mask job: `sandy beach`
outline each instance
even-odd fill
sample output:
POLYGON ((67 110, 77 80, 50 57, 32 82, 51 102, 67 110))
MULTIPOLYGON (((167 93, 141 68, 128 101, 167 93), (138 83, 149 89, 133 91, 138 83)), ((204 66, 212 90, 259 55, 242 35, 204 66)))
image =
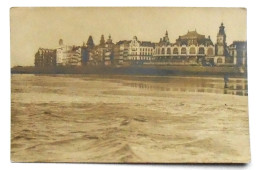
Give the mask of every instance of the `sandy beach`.
POLYGON ((202 162, 213 163, 223 163, 250 162, 250 157, 248 115, 248 99, 244 79, 230 79, 230 90, 225 92, 223 88, 223 78, 190 78, 126 76, 109 76, 105 77, 90 75, 11 75, 11 160, 15 162, 123 162, 144 163, 148 162, 157 163, 198 163, 202 162))

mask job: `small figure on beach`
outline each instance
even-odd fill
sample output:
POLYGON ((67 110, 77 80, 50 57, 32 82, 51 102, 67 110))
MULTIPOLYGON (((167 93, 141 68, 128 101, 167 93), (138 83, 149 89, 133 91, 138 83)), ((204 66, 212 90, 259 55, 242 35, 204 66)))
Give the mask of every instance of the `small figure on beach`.
POLYGON ((224 88, 228 88, 229 77, 228 74, 225 74, 224 77, 224 84, 225 82, 224 88))

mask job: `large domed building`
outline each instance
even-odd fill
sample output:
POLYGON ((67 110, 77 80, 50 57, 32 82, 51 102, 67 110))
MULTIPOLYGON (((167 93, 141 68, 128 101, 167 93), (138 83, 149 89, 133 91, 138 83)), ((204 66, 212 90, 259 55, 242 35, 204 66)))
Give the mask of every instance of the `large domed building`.
POLYGON ((167 30, 164 37, 160 39, 159 43, 156 44, 154 56, 154 60, 158 62, 164 62, 178 64, 182 65, 189 64, 193 64, 202 63, 208 57, 214 57, 215 51, 214 45, 210 38, 210 36, 206 37, 207 36, 199 34, 196 30, 194 31, 188 31, 186 35, 179 36, 178 40, 177 38, 175 43, 170 43, 167 30))

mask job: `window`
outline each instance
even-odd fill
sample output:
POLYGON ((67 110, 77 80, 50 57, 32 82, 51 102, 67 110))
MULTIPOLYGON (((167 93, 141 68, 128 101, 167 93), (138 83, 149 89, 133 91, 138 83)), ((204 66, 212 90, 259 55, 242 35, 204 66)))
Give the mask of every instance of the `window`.
POLYGON ((246 57, 246 51, 243 51, 243 57, 246 57))
POLYGON ((199 54, 204 54, 205 52, 204 48, 202 47, 200 47, 199 50, 199 54))
POLYGON ((158 54, 160 54, 160 48, 158 48, 158 54))
POLYGON ((171 49, 169 48, 167 48, 167 54, 171 54, 171 49))
POLYGON ((235 56, 236 55, 236 51, 234 51, 236 50, 232 51, 232 55, 235 56))
POLYGON ((196 52, 195 47, 191 47, 190 50, 190 54, 195 54, 196 52))
POLYGON ((181 54, 186 54, 186 48, 183 47, 181 50, 181 54))
POLYGON ((162 54, 165 54, 165 50, 166 49, 162 48, 162 54))
POLYGON ((213 48, 208 48, 207 53, 209 55, 213 55, 213 48))
POLYGON ((173 54, 178 54, 178 48, 174 48, 173 50, 173 54))
POLYGON ((222 61, 222 58, 218 58, 217 61, 217 63, 222 63, 223 59, 222 61))

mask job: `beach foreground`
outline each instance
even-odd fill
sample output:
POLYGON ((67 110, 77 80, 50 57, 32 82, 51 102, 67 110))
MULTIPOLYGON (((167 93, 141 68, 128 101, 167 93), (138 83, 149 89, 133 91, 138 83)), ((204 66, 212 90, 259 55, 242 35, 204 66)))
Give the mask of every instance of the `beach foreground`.
MULTIPOLYGON (((11 80, 12 89, 11 104, 11 160, 15 162, 99 162, 168 163, 246 163, 250 161, 249 133, 248 124, 248 98, 243 90, 236 94, 235 89, 226 92, 223 88, 223 78, 174 78, 119 76, 112 76, 104 77, 100 76, 68 75, 12 75, 11 80)), ((245 80, 232 80, 229 82, 240 82, 245 80)))

